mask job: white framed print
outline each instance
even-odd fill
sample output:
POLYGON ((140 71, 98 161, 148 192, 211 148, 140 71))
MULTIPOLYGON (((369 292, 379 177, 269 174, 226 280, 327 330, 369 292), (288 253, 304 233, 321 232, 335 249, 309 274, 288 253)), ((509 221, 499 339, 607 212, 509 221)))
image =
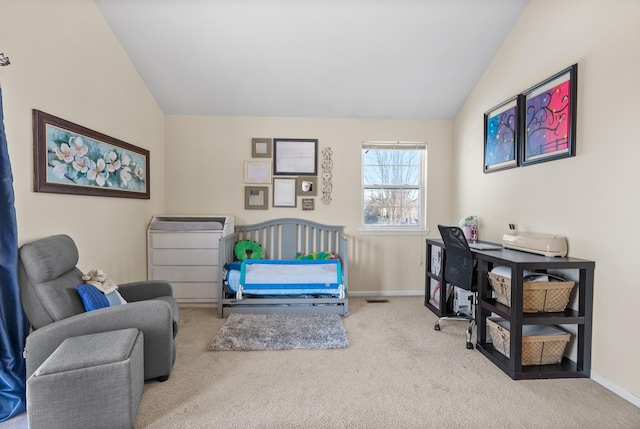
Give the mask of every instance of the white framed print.
POLYGON ((271 161, 245 161, 245 177, 244 179, 245 183, 271 183, 271 161))
POLYGON ((296 207, 296 178, 273 178, 273 207, 296 207))

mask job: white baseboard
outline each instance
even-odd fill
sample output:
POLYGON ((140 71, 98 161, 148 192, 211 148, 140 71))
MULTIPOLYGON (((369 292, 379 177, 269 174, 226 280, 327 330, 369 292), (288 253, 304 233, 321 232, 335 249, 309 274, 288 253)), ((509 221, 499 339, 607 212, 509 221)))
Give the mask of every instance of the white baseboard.
POLYGON ((348 291, 349 296, 358 297, 365 297, 388 296, 424 296, 424 289, 420 290, 414 291, 348 291))
POLYGON ((591 378, 596 382, 617 395, 626 400, 640 409, 640 397, 637 396, 623 389, 619 386, 604 378, 596 373, 595 374, 592 370, 591 374, 591 378))

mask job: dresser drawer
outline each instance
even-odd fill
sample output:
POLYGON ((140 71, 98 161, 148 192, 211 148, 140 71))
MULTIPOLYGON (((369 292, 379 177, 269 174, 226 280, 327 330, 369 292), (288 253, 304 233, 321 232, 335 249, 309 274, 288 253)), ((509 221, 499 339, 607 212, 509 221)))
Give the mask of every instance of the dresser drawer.
POLYGON ((218 265, 218 249, 155 249, 151 256, 151 262, 153 266, 174 265, 178 266, 183 265, 218 265))
POLYGON ((209 233, 196 232, 192 233, 183 232, 175 233, 158 232, 158 233, 150 233, 150 246, 155 249, 168 248, 213 248, 217 249, 219 246, 219 240, 221 236, 221 232, 209 233))
POLYGON ((172 282, 210 282, 218 280, 218 266, 153 266, 151 269, 151 278, 158 280, 166 280, 172 282))
POLYGON ((173 282, 172 285, 175 299, 196 299, 217 300, 218 286, 218 282, 195 282, 191 283, 173 282))

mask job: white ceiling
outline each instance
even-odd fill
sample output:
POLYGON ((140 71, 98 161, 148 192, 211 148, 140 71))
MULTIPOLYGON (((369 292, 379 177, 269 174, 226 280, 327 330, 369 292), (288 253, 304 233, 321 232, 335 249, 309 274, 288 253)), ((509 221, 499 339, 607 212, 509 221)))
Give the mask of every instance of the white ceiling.
POLYGON ((97 5, 165 114, 253 116, 450 119, 454 117, 481 76, 526 5, 527 0, 96 0, 97 5))

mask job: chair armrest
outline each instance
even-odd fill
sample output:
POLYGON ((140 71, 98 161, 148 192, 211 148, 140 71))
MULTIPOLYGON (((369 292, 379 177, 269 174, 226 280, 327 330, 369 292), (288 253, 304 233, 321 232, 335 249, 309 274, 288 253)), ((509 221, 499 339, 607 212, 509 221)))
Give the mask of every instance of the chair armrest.
POLYGON ((169 303, 157 300, 130 303, 96 310, 69 317, 45 326, 32 332, 26 339, 25 352, 27 379, 45 361, 66 338, 128 328, 136 328, 144 332, 144 346, 145 380, 170 374, 174 359, 173 344, 172 319, 169 303))
POLYGON ((133 302, 147 300, 164 296, 173 296, 173 292, 171 284, 169 282, 162 280, 150 280, 148 281, 141 281, 125 283, 118 286, 118 290, 124 299, 128 302, 133 302))

